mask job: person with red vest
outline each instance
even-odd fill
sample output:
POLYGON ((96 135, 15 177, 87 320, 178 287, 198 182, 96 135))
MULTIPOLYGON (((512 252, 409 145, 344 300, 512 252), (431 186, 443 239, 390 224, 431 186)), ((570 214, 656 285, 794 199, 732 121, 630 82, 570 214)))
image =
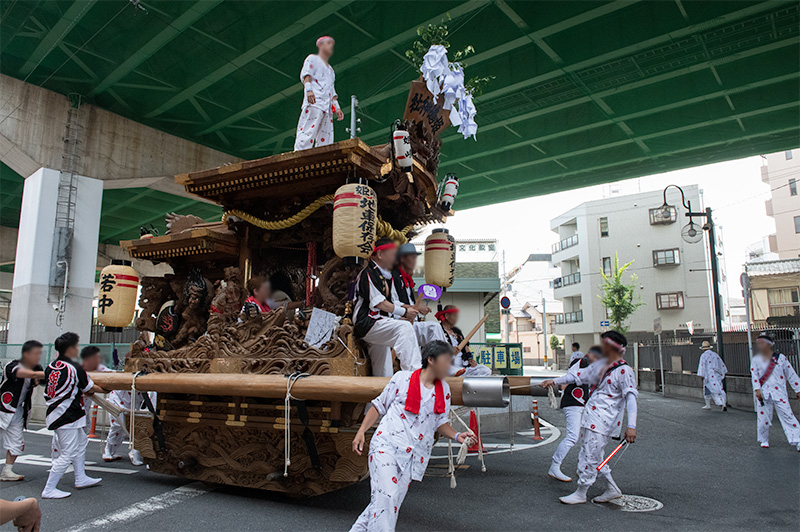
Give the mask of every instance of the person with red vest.
POLYGON ((773 417, 773 411, 776 411, 788 441, 800 451, 800 424, 791 409, 787 392, 787 383, 793 390, 798 400, 800 398, 800 378, 785 356, 775 350, 775 340, 767 334, 760 334, 756 341, 758 354, 751 360, 751 370, 753 389, 758 401, 757 408, 757 436, 762 448, 769 448, 769 432, 773 417))
MULTIPOLYGON (((397 253, 397 264, 392 272, 393 281, 392 294, 393 300, 397 301, 404 305, 414 306, 417 298, 415 283, 412 276, 413 272, 416 268, 417 259, 420 254, 413 243, 408 242, 399 246, 397 253)), ((419 312, 419 316, 413 322, 414 329, 419 345, 423 346, 432 341, 437 340, 447 341, 444 333, 436 320, 425 320, 425 316, 431 313, 430 307, 421 303, 415 307, 419 312)))
POLYGON ((395 374, 379 396, 373 401, 352 443, 353 452, 359 455, 363 454, 367 431, 381 418, 369 444, 369 463, 371 494, 370 503, 352 527, 350 531, 395 531, 399 510, 412 480, 422 481, 430 456, 436 432, 460 444, 475 437, 473 431, 457 432, 449 423, 449 412, 451 401, 450 388, 446 381, 452 361, 452 347, 444 341, 434 341, 427 344, 422 350, 422 367, 414 371, 400 371, 395 374))

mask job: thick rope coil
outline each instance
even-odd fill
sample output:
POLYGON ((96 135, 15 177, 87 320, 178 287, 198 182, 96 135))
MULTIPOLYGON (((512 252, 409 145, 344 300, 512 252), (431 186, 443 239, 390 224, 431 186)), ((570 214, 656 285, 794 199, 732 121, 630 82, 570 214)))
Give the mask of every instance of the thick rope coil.
POLYGON ((378 215, 376 227, 376 234, 378 238, 389 238, 398 243, 403 244, 408 242, 407 234, 414 228, 413 224, 406 227, 399 231, 393 228, 389 223, 385 221, 378 215))
POLYGON ((135 436, 135 424, 134 419, 135 415, 136 391, 135 381, 138 376, 142 375, 141 371, 134 374, 132 378, 130 404, 130 410, 128 423, 129 425, 129 452, 134 450, 135 436))
POLYGON ((291 394, 291 390, 295 382, 301 378, 308 376, 310 375, 307 373, 294 373, 287 378, 287 389, 284 404, 285 408, 284 427, 284 443, 285 463, 283 476, 288 478, 288 468, 291 464, 291 400, 295 398, 291 394))
POLYGON ((448 443, 448 465, 449 469, 448 470, 450 478, 450 485, 451 489, 455 489, 457 487, 457 483, 455 477, 455 470, 453 460, 452 439, 448 443))
POLYGON ((223 212, 222 221, 225 222, 231 216, 235 216, 250 224, 265 230, 277 230, 286 229, 295 225, 307 218, 324 205, 334 201, 334 195, 331 194, 320 197, 294 215, 283 220, 275 221, 266 221, 239 210, 233 209, 223 212))

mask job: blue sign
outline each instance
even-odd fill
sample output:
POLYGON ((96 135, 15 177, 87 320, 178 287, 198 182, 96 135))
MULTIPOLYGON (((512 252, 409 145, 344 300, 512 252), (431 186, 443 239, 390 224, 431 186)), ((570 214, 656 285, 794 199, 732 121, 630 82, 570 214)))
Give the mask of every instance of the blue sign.
POLYGON ((503 309, 507 309, 510 307, 511 303, 509 298, 505 296, 501 298, 500 302, 501 306, 503 309))
POLYGON ((604 320, 600 322, 600 326, 603 327, 609 327, 610 325, 610 321, 608 320, 604 320))

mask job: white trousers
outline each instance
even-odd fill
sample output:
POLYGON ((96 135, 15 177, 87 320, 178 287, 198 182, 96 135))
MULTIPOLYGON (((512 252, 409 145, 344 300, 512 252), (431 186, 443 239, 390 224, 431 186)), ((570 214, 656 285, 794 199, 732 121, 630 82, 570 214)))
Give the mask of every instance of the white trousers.
MULTIPOLYGON (((581 447, 578 458, 578 486, 588 488, 595 482, 598 474, 597 467, 604 458, 604 449, 610 437, 583 427, 580 432, 582 441, 581 447)), ((599 473, 610 482, 613 482, 610 468, 607 463, 599 473)))
POLYGON ((315 107, 305 105, 301 110, 296 133, 296 139, 294 147, 294 151, 298 151, 331 144, 333 143, 333 114, 329 111, 325 112, 315 107))
POLYGON ((413 325, 407 320, 384 318, 376 321, 363 339, 369 346, 369 352, 371 360, 373 376, 391 376, 393 372, 390 349, 393 348, 403 370, 413 371, 421 367, 421 353, 413 325))
POLYGON ((721 386, 712 388, 704 385, 704 397, 707 404, 710 403, 709 399, 713 399, 716 405, 721 406, 726 406, 727 400, 726 393, 721 386))
POLYGON ((369 504, 351 528, 351 532, 391 532, 395 530, 399 509, 405 497, 411 482, 412 467, 410 461, 405 468, 399 467, 393 456, 389 453, 373 452, 369 453, 369 462, 371 493, 371 499, 369 504))
POLYGON ((112 417, 110 423, 109 431, 105 447, 105 454, 112 456, 115 456, 120 445, 128 435, 127 427, 121 424, 116 417, 112 417))
POLYGON ((51 467, 51 473, 61 475, 63 475, 71 464, 76 465, 76 475, 78 475, 78 470, 77 463, 83 464, 88 440, 86 433, 82 428, 59 428, 55 430, 54 441, 58 444, 57 454, 53 459, 51 467))
POLYGON ((14 456, 20 456, 24 449, 23 424, 22 418, 17 419, 15 416, 9 423, 5 429, 0 429, 0 436, 2 440, 2 444, 4 449, 14 456))
POLYGON ((569 406, 562 409, 566 418, 566 435, 559 444, 552 458, 552 464, 560 466, 568 453, 578 440, 580 435, 580 424, 583 411, 583 407, 579 406, 569 406))
POLYGON ((756 399, 757 417, 757 438, 760 443, 768 443, 770 426, 772 425, 773 415, 773 410, 777 413, 778 417, 788 441, 791 445, 796 445, 800 444, 800 424, 791 409, 788 399, 779 399, 775 401, 771 398, 765 398, 762 406, 756 399))
POLYGON ((435 340, 447 342, 447 339, 440 323, 431 321, 415 321, 413 324, 419 346, 422 347, 435 340))

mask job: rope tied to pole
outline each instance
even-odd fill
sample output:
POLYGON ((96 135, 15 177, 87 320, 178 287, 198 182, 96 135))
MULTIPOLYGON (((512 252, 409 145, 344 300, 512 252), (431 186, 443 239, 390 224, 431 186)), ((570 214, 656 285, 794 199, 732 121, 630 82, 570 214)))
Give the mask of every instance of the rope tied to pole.
POLYGON ((295 372, 287 377, 287 389, 284 404, 285 409, 284 426, 284 451, 285 455, 284 470, 283 476, 288 478, 288 468, 291 464, 291 400, 296 398, 291 395, 291 390, 295 382, 300 379, 310 375, 307 373, 295 372))
POLYGON ((264 220, 243 211, 235 209, 225 211, 222 216, 222 221, 225 222, 231 216, 235 216, 250 224, 265 230, 277 230, 286 229, 299 223, 307 218, 327 203, 334 202, 334 195, 330 194, 322 196, 311 203, 294 215, 282 220, 272 221, 264 220))

